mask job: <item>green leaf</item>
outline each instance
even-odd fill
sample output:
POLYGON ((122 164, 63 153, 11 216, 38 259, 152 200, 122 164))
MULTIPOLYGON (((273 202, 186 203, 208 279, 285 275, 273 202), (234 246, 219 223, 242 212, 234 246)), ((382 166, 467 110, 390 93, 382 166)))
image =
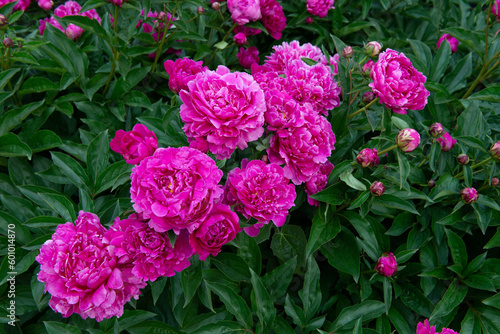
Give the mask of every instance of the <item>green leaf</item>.
POLYGON ((12 68, 0 72, 0 89, 2 89, 7 85, 9 81, 16 73, 20 71, 20 68, 12 68))
POLYGON ((482 301, 484 304, 490 306, 500 309, 500 293, 497 293, 497 294, 482 301))
POLYGON ((42 77, 29 77, 23 84, 19 92, 18 93, 21 97, 27 94, 44 92, 52 90, 58 90, 59 86, 52 81, 46 78, 42 77))
POLYGON ((44 321, 45 328, 48 334, 80 334, 81 332, 77 327, 70 325, 58 322, 52 321, 44 321))
POLYGON ((341 214, 343 215, 356 230, 363 239, 362 246, 370 258, 375 261, 377 260, 382 252, 382 250, 377 239, 376 231, 373 229, 369 221, 360 216, 358 213, 350 211, 346 211, 341 214))
MULTIPOLYGON (((481 36, 476 32, 471 31, 470 29, 458 28, 446 28, 441 31, 442 33, 446 33, 452 36, 457 39, 462 43, 466 45, 480 54, 481 52, 479 48, 481 44, 485 45, 481 41, 483 36, 481 36)), ((484 50, 482 51, 484 54, 484 50)))
POLYGON ((388 277, 384 277, 383 284, 384 302, 386 311, 386 315, 388 315, 392 302, 392 285, 390 280, 388 277))
POLYGON ((468 99, 475 100, 479 100, 493 102, 500 102, 500 87, 496 86, 492 86, 481 90, 481 91, 471 95, 468 99))
POLYGON ((132 170, 133 165, 126 163, 126 161, 119 161, 109 166, 103 171, 99 175, 95 183, 96 195, 112 187, 115 183, 120 175, 130 175, 132 170))
POLYGON ((273 252, 281 261, 285 262, 294 257, 297 256, 297 262, 300 267, 305 267, 305 252, 307 241, 302 227, 295 225, 284 225, 279 233, 274 233, 271 244, 271 248, 273 252))
POLYGON ((98 177, 106 168, 108 164, 108 155, 109 147, 108 130, 105 130, 92 140, 87 149, 86 157, 87 167, 87 172, 90 179, 91 184, 96 185, 98 177))
POLYGON ((362 192, 351 204, 348 209, 349 210, 351 210, 360 207, 363 203, 367 202, 366 201, 370 196, 370 191, 367 190, 367 191, 362 192))
POLYGON ((124 76, 120 77, 114 87, 112 94, 112 99, 120 99, 124 94, 129 92, 136 86, 146 77, 150 70, 150 67, 141 67, 135 68, 130 70, 124 78, 124 76))
POLYGON ((134 107, 145 108, 150 110, 152 109, 152 105, 148 97, 143 93, 139 91, 135 90, 131 90, 125 95, 123 100, 125 104, 134 107))
POLYGON ((39 109, 43 104, 46 101, 44 100, 40 101, 27 104, 19 108, 13 109, 7 112, 0 117, 0 136, 4 135, 15 127, 19 125, 24 119, 34 111, 39 109))
POLYGON ((82 166, 75 160, 69 156, 65 154, 58 152, 51 152, 52 159, 55 165, 59 167, 62 172, 73 184, 79 188, 85 188, 90 194, 90 186, 89 188, 90 181, 82 166))
POLYGON ((327 211, 322 209, 322 206, 320 206, 317 211, 312 221, 312 225, 308 243, 306 249, 306 257, 310 256, 325 243, 333 239, 340 231, 340 221, 338 216, 327 215, 327 211))
POLYGON ((126 330, 130 327, 143 322, 157 315, 154 313, 141 310, 125 310, 122 316, 118 319, 119 327, 120 331, 126 330))
POLYGON ((13 133, 8 133, 1 136, 0 139, 0 157, 14 157, 25 156, 31 160, 32 152, 30 148, 26 143, 22 142, 18 136, 13 133))
POLYGON ((313 256, 308 258, 307 267, 307 271, 305 275, 303 289, 298 292, 303 304, 303 309, 305 317, 306 322, 313 318, 319 308, 321 304, 322 294, 320 288, 320 273, 319 268, 313 256))
MULTIPOLYGON (((430 68, 432 61, 432 54, 431 50, 428 45, 418 40, 414 40, 410 39, 407 41, 409 42, 416 57, 428 68, 430 68)), ((425 71, 424 74, 426 74, 425 71)))
POLYGON ((466 246, 462 238, 452 231, 448 229, 445 229, 446 234, 448 239, 448 245, 451 251, 451 253, 454 263, 457 264, 462 265, 463 268, 466 268, 468 262, 468 258, 466 246))
POLYGON ((480 255, 479 255, 470 262, 466 269, 463 273, 463 276, 466 277, 471 274, 476 272, 481 268, 485 261, 486 260, 487 252, 484 253, 480 255))
POLYGON ((431 315, 429 320, 440 317, 445 316, 449 314, 462 302, 466 295, 468 290, 466 286, 459 284, 457 280, 453 280, 453 281, 450 285, 440 301, 439 301, 431 315))
POLYGON ((10 58, 11 61, 20 63, 25 64, 39 65, 39 64, 35 58, 30 54, 26 52, 17 52, 11 57, 10 58))
POLYGON ((410 250, 405 250, 401 251, 396 254, 397 263, 400 264, 404 263, 405 262, 411 258, 418 250, 419 249, 412 249, 410 250))
POLYGON ((441 44, 439 48, 432 64, 430 74, 431 72, 433 82, 439 82, 450 62, 451 54, 450 44, 446 42, 441 44))
POLYGON ((390 310, 389 315, 389 319, 394 326, 398 334, 413 334, 408 325, 408 323, 406 319, 393 307, 390 310))
POLYGON ((383 195, 374 199, 374 205, 375 203, 381 206, 407 211, 414 214, 419 215, 421 214, 415 209, 414 204, 407 201, 401 199, 395 196, 387 194, 383 195))
POLYGON ((500 226, 498 229, 497 227, 497 231, 495 234, 490 240, 484 247, 484 249, 488 249, 496 247, 500 247, 500 226))
POLYGON ((256 306, 257 310, 256 311, 258 317, 261 325, 264 331, 265 332, 269 331, 273 323, 276 316, 276 310, 273 301, 261 280, 255 272, 251 268, 250 270, 252 287, 255 294, 256 306))
POLYGON ((248 264, 240 257, 238 255, 231 253, 221 253, 216 257, 211 258, 211 262, 223 273, 230 279, 236 282, 244 281, 249 282, 250 280, 250 273, 248 264))
POLYGON ((472 73, 472 53, 470 53, 458 62, 454 67, 452 71, 443 78, 442 83, 447 89, 450 94, 452 94, 457 91, 466 87, 467 79, 472 73))
POLYGON ((483 138, 487 131, 487 123, 478 105, 478 101, 472 101, 464 111, 458 116, 457 121, 457 129, 455 134, 459 136, 470 136, 475 137, 479 139, 483 138))
POLYGON ((276 317, 274 322, 272 328, 275 333, 286 334, 295 334, 295 332, 291 326, 288 322, 284 317, 276 317))
POLYGON ((334 205, 341 205, 344 201, 344 187, 339 183, 338 183, 328 187, 317 193, 309 196, 309 197, 318 201, 328 203, 334 205))
POLYGON ((183 288, 185 302, 183 307, 185 307, 190 303, 202 281, 202 269, 200 260, 195 257, 191 257, 191 265, 185 269, 181 271, 181 276, 182 290, 183 288))
POLYGON ((48 130, 39 130, 34 134, 29 139, 28 143, 34 153, 39 152, 57 147, 61 146, 62 142, 59 136, 52 131, 48 130))
POLYGON ((481 194, 476 202, 478 204, 483 205, 495 210, 500 211, 500 207, 496 201, 492 199, 485 195, 483 195, 481 194))
POLYGON ((10 224, 15 224, 15 233, 16 231, 15 238, 16 242, 18 242, 22 245, 28 244, 32 239, 31 233, 29 231, 19 220, 12 216, 4 212, 0 211, 0 233, 8 238, 9 233, 8 226, 10 224))
POLYGON ((325 257, 327 257, 329 264, 338 270, 352 275, 355 281, 358 281, 360 273, 360 256, 356 241, 352 233, 347 230, 342 230, 333 241, 325 244, 321 247, 321 251, 325 257))
POLYGON ((98 8, 105 5, 109 3, 109 2, 101 0, 89 0, 85 2, 80 11, 80 13, 83 13, 89 10, 93 9, 98 8))
POLYGON ((398 236, 402 234, 408 229, 413 226, 413 223, 416 222, 416 217, 411 213, 407 212, 403 212, 394 218, 392 225, 388 231, 384 234, 391 236, 398 236))
POLYGON ((73 222, 76 220, 76 216, 74 208, 72 203, 65 196, 61 195, 45 193, 39 193, 39 195, 47 204, 49 206, 62 217, 69 222, 73 222))
POLYGON ((429 156, 429 166, 433 172, 434 170, 435 172, 436 165, 436 161, 437 163, 440 159, 441 153, 441 146, 438 141, 434 141, 432 145, 431 150, 429 156))
POLYGON ((105 29, 101 26, 97 20, 89 18, 85 16, 80 16, 73 15, 69 16, 61 17, 56 17, 56 21, 60 21, 66 24, 73 24, 78 26, 93 34, 98 36, 102 38, 108 42, 108 44, 112 44, 111 39, 108 35, 105 29))
POLYGON ((237 255, 241 257, 248 265, 253 270, 258 274, 260 274, 262 265, 262 257, 260 249, 257 243, 256 238, 250 236, 245 233, 239 233, 236 239, 237 244, 238 248, 237 255))
POLYGON ((305 316, 303 310, 295 304, 295 302, 291 299, 289 294, 288 293, 285 299, 285 311, 288 316, 290 316, 295 324, 302 327, 305 327, 305 316))
POLYGON ((404 304, 417 313, 427 318, 430 316, 434 308, 433 304, 418 288, 411 284, 401 284, 401 291, 399 297, 404 304))
POLYGON ((292 258, 264 275, 261 280, 270 295, 272 300, 276 300, 280 298, 285 294, 288 287, 293 277, 297 264, 297 256, 292 258))
POLYGON ((153 333, 164 334, 179 334, 178 330, 171 326, 167 324, 160 321, 146 321, 127 328, 127 331, 131 334, 149 334, 153 333))
POLYGON ((385 307, 384 303, 379 301, 371 300, 367 300, 360 303, 343 309, 337 318, 330 327, 329 331, 333 332, 337 331, 341 329, 346 329, 353 328, 356 322, 359 318, 363 317, 363 321, 367 322, 380 316, 384 313, 385 307))
POLYGON ((357 190, 363 191, 367 190, 366 185, 357 179, 352 175, 351 171, 347 171, 341 174, 340 175, 340 179, 344 182, 350 187, 357 190))
POLYGON ((400 189, 402 189, 404 184, 405 184, 409 175, 411 171, 410 165, 407 158, 406 157, 400 150, 396 150, 398 158, 400 177, 400 189))
POLYGON ((496 292, 495 286, 492 281, 488 276, 480 274, 474 274, 466 278, 463 282, 468 286, 477 289, 481 290, 485 290, 489 291, 496 292))

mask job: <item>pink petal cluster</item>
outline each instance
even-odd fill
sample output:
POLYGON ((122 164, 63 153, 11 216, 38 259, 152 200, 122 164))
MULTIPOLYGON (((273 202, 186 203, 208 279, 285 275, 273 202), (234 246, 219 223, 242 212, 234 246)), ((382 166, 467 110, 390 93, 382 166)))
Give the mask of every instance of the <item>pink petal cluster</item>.
POLYGON ((184 57, 186 58, 179 58, 174 61, 170 60, 165 61, 164 66, 165 70, 169 76, 169 83, 168 83, 170 90, 177 94, 183 89, 187 89, 187 84, 195 78, 196 74, 208 70, 208 68, 203 66, 203 62, 199 61, 195 62, 194 60, 184 57))
POLYGON ((131 199, 135 211, 143 216, 143 218, 149 220, 149 226, 159 232, 163 232, 172 229, 178 235, 183 228, 192 233, 208 215, 212 209, 215 201, 222 195, 222 189, 218 184, 222 177, 222 171, 218 169, 214 161, 205 154, 195 149, 186 147, 174 148, 160 148, 155 151, 154 155, 146 158, 137 166, 133 168, 131 176, 131 199))
POLYGON ((372 167, 377 165, 379 164, 379 160, 378 151, 375 149, 366 148, 361 151, 358 154, 356 158, 356 162, 361 166, 364 168, 368 167, 372 167))
POLYGON ((420 137, 419 133, 415 130, 410 128, 406 128, 406 129, 401 130, 398 134, 396 138, 396 143, 400 149, 404 152, 411 152, 417 148, 420 142, 420 137))
POLYGON ((424 108, 427 103, 427 99, 430 93, 424 86, 426 80, 425 76, 414 68, 410 60, 402 53, 400 54, 396 51, 389 49, 380 54, 378 60, 373 67, 371 71, 371 77, 374 82, 369 84, 375 94, 386 107, 392 109, 394 113, 403 114, 407 114, 407 109, 416 110, 420 110, 424 108))
POLYGON ((124 306, 132 297, 138 299, 141 289, 145 287, 146 283, 132 273, 132 268, 127 264, 121 264, 113 248, 104 242, 103 237, 106 231, 95 214, 80 211, 78 218, 74 224, 69 222, 58 226, 54 235, 41 246, 40 253, 36 259, 40 264, 39 281, 46 283, 45 288, 52 296, 48 305, 54 310, 67 317, 74 313, 78 313, 85 319, 89 317, 100 321, 106 318, 122 315, 124 306))
POLYGON ((233 39, 233 40, 237 46, 238 45, 241 46, 246 44, 247 42, 247 37, 243 32, 239 32, 237 33, 236 33, 233 39))
POLYGON ((232 20, 239 25, 244 25, 251 21, 255 21, 260 19, 262 17, 261 13, 260 2, 259 0, 227 0, 227 7, 231 15, 232 20))
MULTIPOLYGON (((285 70, 292 61, 296 59, 307 58, 326 64, 326 57, 319 48, 309 43, 302 44, 295 40, 289 43, 284 41, 281 45, 273 46, 273 53, 269 56, 266 57, 265 66, 281 73, 285 70)), ((330 57, 331 62, 333 57, 330 57)))
POLYGON ((228 205, 216 204, 210 214, 200 225, 200 226, 189 235, 189 242, 193 249, 199 256, 199 257, 203 262, 211 254, 215 257, 220 251, 222 246, 234 239, 240 230, 239 223, 239 218, 237 214, 232 211, 228 205))
POLYGON ((477 201, 479 197, 479 195, 478 191, 474 188, 470 187, 471 188, 465 188, 461 190, 460 195, 462 200, 467 204, 471 204, 477 201))
POLYGON ((447 328, 443 328, 441 332, 440 333, 436 332, 436 326, 430 326, 429 321, 426 319, 423 324, 421 322, 417 325, 417 329, 416 334, 458 334, 460 333, 454 331, 454 330, 447 328))
POLYGON ((281 226, 285 223, 288 210, 294 205, 294 201, 296 197, 295 187, 285 175, 283 168, 274 163, 268 164, 260 160, 253 160, 248 163, 245 159, 242 163, 242 168, 236 168, 229 172, 226 187, 226 191, 225 200, 231 205, 236 205, 235 210, 242 213, 247 218, 252 217, 259 221, 257 222, 267 224, 271 219, 276 226, 281 226))
POLYGON ((241 47, 237 54, 237 58, 238 58, 240 64, 243 68, 250 69, 253 64, 258 64, 260 60, 259 57, 259 53, 257 48, 255 47, 250 47, 247 49, 241 47))
POLYGON ((314 111, 310 104, 301 104, 293 99, 284 91, 276 89, 271 89, 267 95, 268 100, 266 101, 268 108, 265 114, 265 120, 268 125, 268 129, 274 131, 282 128, 295 127, 299 127, 303 125, 305 121, 302 113, 313 113, 314 111))
POLYGON ((450 45, 451 52, 456 52, 458 47, 459 41, 455 38, 448 34, 443 34, 439 39, 436 45, 437 49, 439 49, 441 45, 442 42, 446 40, 450 45))
POLYGON ((319 165, 319 172, 314 175, 310 180, 305 182, 305 191, 308 196, 308 202, 311 205, 316 206, 320 205, 318 201, 311 198, 309 196, 315 194, 320 191, 324 189, 327 184, 328 178, 331 172, 333 171, 334 165, 328 161, 319 165))
MULTIPOLYGON (((30 4, 30 0, 19 0, 17 4, 14 6, 13 11, 23 10, 24 12, 28 8, 30 4)), ((0 7, 1 7, 9 3, 16 1, 17 0, 0 0, 0 7)))
POLYGON ((334 9, 334 0, 307 0, 307 10, 310 14, 319 16, 321 18, 325 17, 330 9, 334 9))
POLYGON ((158 147, 158 141, 155 133, 142 124, 136 124, 132 131, 127 132, 121 129, 116 132, 115 137, 111 140, 110 145, 112 150, 122 155, 128 164, 137 164, 147 157, 152 155, 158 147))
POLYGON ((378 260, 377 264, 375 268, 377 272, 381 275, 388 277, 392 276, 396 273, 397 269, 397 261, 395 256, 391 252, 387 252, 382 255, 378 260))
POLYGON ((207 142, 209 150, 219 159, 229 158, 236 148, 245 149, 248 142, 256 140, 263 134, 264 115, 265 107, 264 94, 258 83, 248 73, 234 72, 223 66, 219 66, 216 71, 205 71, 198 74, 193 81, 188 82, 188 89, 180 91, 180 97, 183 103, 180 108, 180 117, 185 124, 183 128, 189 140, 192 141, 198 138, 207 142))
POLYGON ((452 149, 455 145, 457 141, 457 140, 452 138, 452 136, 446 131, 442 134, 443 135, 435 140, 441 145, 441 151, 448 151, 452 149))
POLYGON ((134 214, 127 219, 121 220, 117 217, 114 222, 109 231, 105 232, 104 239, 110 246, 121 264, 130 264, 132 267, 132 274, 145 281, 149 280, 154 282, 158 277, 172 276, 186 268, 190 265, 189 259, 193 252, 189 244, 187 233, 181 233, 176 239, 173 248, 166 233, 160 233, 148 226, 147 222, 139 219, 138 215, 134 214))
POLYGON ((262 22, 264 26, 268 32, 273 38, 277 40, 281 39, 282 35, 282 31, 286 28, 286 18, 283 12, 282 6, 275 0, 261 0, 261 4, 262 22))
POLYGON ((37 0, 38 4, 39 7, 45 10, 50 10, 54 4, 52 0, 37 0))

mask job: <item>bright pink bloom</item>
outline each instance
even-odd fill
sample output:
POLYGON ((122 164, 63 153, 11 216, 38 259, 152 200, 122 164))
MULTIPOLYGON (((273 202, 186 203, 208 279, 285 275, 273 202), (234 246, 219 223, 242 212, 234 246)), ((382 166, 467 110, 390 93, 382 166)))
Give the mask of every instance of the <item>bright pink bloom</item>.
POLYGON ((109 2, 114 5, 121 7, 121 5, 125 2, 127 1, 121 0, 106 0, 109 2))
POLYGON ((334 9, 334 0, 307 0, 307 11, 313 15, 317 15, 321 18, 325 17, 330 9, 334 9))
POLYGON ((492 7, 492 13, 497 16, 497 20, 500 20, 500 0, 495 0, 492 7))
POLYGON ((261 4, 262 20, 264 26, 268 32, 273 38, 277 40, 281 39, 282 33, 286 26, 286 18, 283 12, 282 6, 275 0, 261 0, 261 4))
POLYGON ((247 49, 241 47, 238 53, 237 52, 237 57, 241 66, 244 68, 249 69, 254 63, 258 64, 260 60, 259 57, 259 53, 257 48, 255 47, 250 47, 247 49))
POLYGON ((196 149, 203 153, 207 153, 209 149, 208 143, 204 138, 198 137, 189 143, 189 147, 192 148, 196 149))
POLYGON ((233 39, 236 45, 237 45, 241 46, 246 44, 247 42, 247 36, 242 32, 238 32, 240 33, 236 33, 233 39))
POLYGON ((38 4, 39 7, 45 10, 49 10, 51 9, 53 5, 53 1, 49 0, 37 0, 38 4))
POLYGON ((154 154, 155 151, 158 147, 158 141, 155 133, 142 124, 136 124, 132 131, 127 132, 120 129, 116 132, 115 136, 110 143, 110 146, 113 151, 122 155, 128 164, 137 164, 144 159, 154 154))
POLYGON ((326 61, 326 57, 319 48, 309 43, 301 44, 295 40, 289 43, 284 41, 281 45, 273 46, 273 53, 266 58, 264 66, 269 67, 278 72, 281 73, 291 64, 292 60, 304 58, 308 58, 319 62, 326 61))
POLYGON ((470 187, 471 188, 465 188, 460 191, 461 198, 466 204, 470 204, 475 202, 478 200, 479 196, 479 195, 478 191, 474 188, 470 187))
POLYGON ((75 224, 69 222, 58 226, 51 239, 45 242, 36 259, 40 264, 39 281, 46 283, 45 288, 52 296, 49 305, 54 311, 61 313, 63 317, 68 317, 74 313, 80 314, 85 320, 87 317, 94 318, 98 321, 123 314, 124 305, 133 297, 137 300, 141 290, 147 285, 143 280, 133 275, 131 267, 118 261, 117 254, 102 241, 106 230, 101 224, 98 217, 91 213, 80 211, 75 224))
POLYGON ((264 94, 258 83, 247 73, 236 72, 232 73, 229 69, 223 66, 219 66, 216 71, 207 71, 199 73, 194 79, 188 83, 188 90, 180 91, 180 97, 183 102, 180 108, 180 117, 185 124, 183 128, 189 140, 193 141, 197 138, 203 138, 208 142, 209 150, 219 159, 229 158, 236 148, 243 149, 247 148, 247 143, 259 139, 263 133, 264 115, 265 107, 264 94))
POLYGON ((406 129, 401 130, 398 134, 396 138, 396 143, 400 149, 404 152, 411 152, 417 148, 420 142, 420 137, 419 133, 415 130, 410 128, 406 128, 406 129))
POLYGON ((448 34, 443 34, 438 41, 436 45, 437 49, 439 49, 441 45, 441 43, 445 40, 449 42, 451 51, 454 52, 456 52, 458 47, 459 41, 455 38, 448 34))
POLYGON ((424 322, 424 324, 420 323, 417 326, 417 330, 416 334, 436 334, 436 326, 430 326, 428 321, 427 318, 424 322))
POLYGON ((371 77, 374 82, 369 84, 373 91, 379 98, 381 103, 383 103, 394 112, 400 114, 407 114, 407 109, 416 110, 420 110, 424 108, 427 103, 427 98, 431 93, 423 86, 427 78, 414 68, 410 60, 402 53, 400 54, 396 51, 387 48, 387 51, 381 53, 371 72, 371 77))
POLYGON ((457 141, 457 140, 452 138, 452 137, 448 132, 444 132, 444 133, 441 137, 436 139, 436 140, 441 146, 441 151, 448 151, 452 149, 455 145, 457 141))
POLYGON ((258 20, 262 17, 260 7, 260 0, 227 0, 227 7, 231 15, 232 20, 239 25, 244 25, 251 21, 255 21, 258 20))
POLYGON ((218 184, 222 177, 222 173, 211 158, 195 149, 186 147, 174 148, 158 148, 153 156, 145 158, 141 163, 133 168, 131 176, 131 198, 134 210, 142 215, 144 219, 149 219, 149 226, 159 232, 163 232, 172 229, 177 235, 182 228, 191 232, 198 227, 211 211, 215 201, 222 195, 222 189, 218 184))
POLYGON ((388 277, 392 276, 396 273, 397 269, 397 261, 395 256, 391 252, 387 252, 382 255, 383 256, 379 258, 375 269, 376 269, 379 274, 388 277))
POLYGON ((334 167, 334 165, 328 161, 326 163, 320 164, 318 173, 313 176, 310 180, 305 182, 305 191, 308 196, 308 203, 311 205, 316 206, 320 205, 318 201, 311 198, 309 196, 317 193, 323 190, 327 184, 328 178, 334 167))
POLYGON ((373 67, 375 63, 370 59, 363 65, 362 70, 363 75, 367 76, 369 77, 373 68, 373 67))
POLYGON ((109 244, 118 258, 120 263, 132 264, 132 273, 138 277, 145 281, 149 280, 154 281, 159 277, 172 276, 186 268, 190 265, 189 259, 193 252, 188 242, 188 236, 187 232, 183 233, 176 238, 174 247, 172 247, 169 239, 167 233, 160 233, 148 226, 147 222, 140 220, 136 213, 127 219, 121 220, 117 217, 109 231, 104 236, 105 242, 109 244))
POLYGON ((187 83, 195 78, 196 74, 208 70, 208 68, 203 66, 203 62, 199 61, 195 62, 194 60, 187 58, 179 58, 174 61, 170 60, 165 61, 164 66, 165 70, 169 76, 169 87, 173 92, 177 94, 183 89, 187 89, 187 83))
MULTIPOLYGON (((19 0, 19 2, 14 6, 13 11, 23 10, 24 12, 28 8, 30 4, 30 0, 19 0)), ((15 1, 16 0, 0 0, 0 7, 1 7, 9 3, 11 3, 15 1)))
POLYGON ((239 224, 239 218, 237 214, 232 211, 228 205, 216 204, 208 217, 203 221, 199 227, 190 234, 189 239, 190 244, 194 250, 199 256, 200 260, 205 261, 207 257, 211 254, 215 256, 221 251, 221 247, 235 238, 240 229, 239 224))
POLYGON ((451 329, 447 328, 443 328, 440 334, 459 334, 459 333, 451 329))
POLYGON ((285 92, 275 89, 265 92, 267 109, 264 115, 266 122, 269 126, 268 129, 273 131, 289 127, 300 127, 304 122, 304 118, 302 115, 303 109, 310 108, 306 112, 314 112, 310 104, 299 104, 285 92))
POLYGON ((379 160, 378 151, 375 149, 366 148, 361 151, 358 154, 356 158, 357 163, 364 168, 369 167, 373 167, 379 164, 379 160))

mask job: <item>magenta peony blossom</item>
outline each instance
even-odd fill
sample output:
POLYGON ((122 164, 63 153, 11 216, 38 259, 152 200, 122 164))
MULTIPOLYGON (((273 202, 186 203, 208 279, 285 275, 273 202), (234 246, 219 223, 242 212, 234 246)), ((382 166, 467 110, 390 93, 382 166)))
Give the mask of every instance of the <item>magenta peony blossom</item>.
POLYGON ((378 60, 372 68, 371 75, 373 82, 369 84, 373 91, 379 98, 381 103, 384 103, 386 107, 392 109, 394 113, 403 114, 407 114, 407 109, 416 110, 420 110, 424 108, 427 103, 427 98, 431 93, 423 86, 427 78, 414 68, 409 59, 403 53, 399 54, 395 51, 388 48, 386 52, 381 53, 378 60))
POLYGON ((114 254, 118 257, 120 263, 132 264, 132 273, 143 280, 155 281, 158 277, 172 276, 186 268, 190 265, 189 259, 193 252, 189 244, 187 232, 181 234, 176 238, 174 247, 172 247, 169 239, 167 233, 160 233, 148 226, 147 222, 140 220, 137 214, 133 214, 127 219, 121 220, 117 217, 109 231, 104 235, 104 239, 113 249, 114 254))
POLYGON ((271 139, 270 147, 267 151, 270 163, 285 164, 284 170, 285 176, 297 185, 310 180, 319 172, 321 165, 326 162, 331 153, 334 148, 335 140, 335 136, 332 130, 330 122, 325 118, 315 113, 304 114, 305 124, 300 127, 294 127, 278 130, 271 139))
POLYGON ((183 102, 180 108, 180 117, 185 124, 183 128, 190 141, 200 137, 208 142, 209 150, 219 159, 229 158, 236 148, 245 149, 248 142, 256 140, 263 134, 264 114, 266 107, 264 99, 264 94, 258 83, 247 73, 236 72, 232 73, 229 69, 223 66, 219 66, 216 71, 207 71, 199 73, 194 79, 188 83, 188 90, 180 91, 180 97, 183 102))
POLYGON ((452 137, 448 132, 444 132, 442 136, 441 137, 436 139, 436 140, 441 146, 441 151, 448 151, 452 149, 455 145, 457 141, 457 140, 452 138, 452 137))
POLYGON ((257 48, 255 47, 250 47, 247 49, 241 47, 238 53, 237 52, 237 57, 241 66, 244 68, 249 69, 254 64, 258 64, 260 60, 259 57, 259 53, 257 48))
POLYGON ((227 0, 227 7, 231 15, 232 20, 239 25, 244 25, 251 21, 255 21, 260 19, 262 17, 260 7, 260 0, 227 0))
POLYGON ((417 330, 416 334, 436 334, 436 326, 430 326, 428 321, 427 318, 424 322, 424 324, 420 323, 417 326, 417 330))
POLYGON ((195 62, 194 60, 187 58, 179 58, 174 61, 168 60, 164 62, 164 66, 165 70, 169 76, 169 87, 171 91, 177 94, 183 89, 187 89, 187 83, 195 78, 196 74, 208 70, 208 67, 204 67, 202 61, 195 62))
POLYGON ((439 333, 442 334, 459 334, 459 333, 451 329, 447 328, 443 328, 441 332, 439 333))
POLYGON ((198 227, 211 211, 215 201, 222 195, 222 189, 218 184, 222 177, 222 173, 211 158, 195 149, 186 147, 174 148, 158 148, 153 156, 145 158, 141 163, 133 168, 131 176, 131 198, 134 210, 142 215, 144 219, 149 219, 149 226, 159 232, 163 232, 172 229, 177 234, 184 228, 191 232, 198 227))
POLYGON ((283 12, 282 6, 275 0, 261 0, 262 23, 268 32, 274 39, 279 40, 282 36, 282 32, 286 26, 286 18, 283 12))
POLYGON ((38 4, 39 7, 45 10, 50 10, 54 4, 52 0, 37 0, 38 4))
POLYGON ((307 0, 307 10, 310 14, 319 16, 321 18, 325 17, 330 9, 334 9, 334 0, 307 0))
POLYGON ((113 151, 122 155, 128 164, 137 164, 147 157, 152 155, 158 147, 158 141, 155 133, 142 124, 136 124, 132 131, 126 132, 120 129, 116 132, 115 136, 110 143, 110 146, 113 151))
MULTIPOLYGON (((13 11, 16 11, 21 10, 26 11, 30 4, 30 0, 19 0, 19 2, 14 6, 13 11)), ((16 1, 17 0, 0 0, 0 7, 1 7, 9 3, 16 1)))
POLYGON ((310 180, 305 182, 305 191, 308 196, 308 202, 310 205, 317 206, 319 205, 319 202, 309 197, 314 194, 323 190, 327 184, 328 178, 334 167, 335 166, 328 161, 326 163, 320 164, 318 173, 313 176, 310 180))
POLYGON ((471 188, 465 188, 460 191, 461 198, 466 204, 471 204, 477 201, 479 197, 479 195, 478 191, 474 188, 470 187, 471 188))
POLYGON ((268 129, 273 131, 290 127, 300 127, 304 123, 303 112, 308 113, 314 112, 311 105, 306 103, 304 104, 299 104, 285 92, 275 89, 265 91, 267 109, 264 115, 266 123, 269 125, 268 129))
POLYGON ((240 212, 247 218, 254 217, 258 222, 267 224, 271 219, 276 226, 281 226, 285 223, 288 210, 294 205, 294 201, 296 197, 295 186, 291 184, 289 179, 285 177, 283 168, 274 163, 268 164, 260 160, 253 160, 249 162, 243 159, 241 168, 236 168, 229 172, 225 190, 225 199, 229 205, 235 205, 234 210, 240 212))
POLYGON ((459 42, 457 39, 448 34, 443 34, 439 39, 436 45, 437 49, 439 49, 441 45, 441 43, 445 40, 450 44, 450 48, 452 53, 457 51, 458 46, 459 42))
POLYGON ((397 269, 397 261, 395 256, 390 252, 386 252, 379 258, 375 269, 376 269, 379 274, 388 277, 392 276, 396 273, 397 269))
POLYGON ((236 33, 233 39, 234 43, 237 45, 241 46, 246 44, 247 42, 247 36, 242 32, 238 32, 240 33, 236 33))
POLYGON ((420 142, 420 137, 419 133, 415 130, 413 129, 407 128, 402 130, 401 130, 398 134, 396 138, 396 143, 400 149, 404 152, 411 152, 418 147, 418 146, 420 142))
POLYGON ((80 314, 85 320, 87 317, 94 318, 98 321, 123 314, 124 306, 133 296, 137 300, 141 290, 147 284, 141 279, 132 274, 132 270, 129 265, 120 263, 115 252, 102 240, 106 230, 101 224, 98 217, 91 213, 80 211, 75 224, 69 222, 58 226, 51 239, 45 242, 42 246, 36 259, 40 264, 39 281, 46 283, 45 288, 52 296, 49 305, 54 311, 61 313, 63 317, 68 317, 74 313, 80 314))
POLYGON ((371 194, 377 197, 383 195, 383 194, 385 191, 385 187, 383 183, 379 181, 376 181, 371 184, 370 189, 371 194))
POLYGON ((379 160, 378 151, 375 149, 366 148, 359 152, 356 158, 356 162, 361 166, 364 168, 368 167, 372 167, 377 165, 379 164, 379 160))
POLYGON ((266 58, 264 66, 269 67, 280 74, 296 59, 307 58, 320 62, 326 62, 326 57, 319 48, 309 43, 306 43, 302 45, 296 40, 289 43, 288 42, 284 42, 280 45, 273 46, 273 53, 266 58))
POLYGON ((221 204, 216 204, 208 217, 203 221, 199 227, 190 234, 189 239, 190 244, 194 250, 199 256, 200 260, 205 261, 207 257, 211 254, 215 256, 221 251, 221 247, 235 238, 240 229, 239 224, 239 218, 237 214, 233 212, 229 206, 221 204))

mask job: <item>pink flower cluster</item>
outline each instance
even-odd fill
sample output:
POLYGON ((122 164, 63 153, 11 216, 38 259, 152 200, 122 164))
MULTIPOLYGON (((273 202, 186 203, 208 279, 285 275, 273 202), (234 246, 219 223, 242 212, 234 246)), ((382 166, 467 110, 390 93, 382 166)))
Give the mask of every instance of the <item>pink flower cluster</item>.
POLYGON ((330 9, 334 9, 334 0, 307 0, 307 11, 313 15, 317 15, 321 18, 325 17, 330 9))
POLYGON ((443 328, 441 332, 436 332, 436 326, 430 326, 429 321, 426 319, 423 324, 421 322, 417 325, 417 329, 416 334, 459 334, 459 333, 451 329, 447 328, 443 328))

